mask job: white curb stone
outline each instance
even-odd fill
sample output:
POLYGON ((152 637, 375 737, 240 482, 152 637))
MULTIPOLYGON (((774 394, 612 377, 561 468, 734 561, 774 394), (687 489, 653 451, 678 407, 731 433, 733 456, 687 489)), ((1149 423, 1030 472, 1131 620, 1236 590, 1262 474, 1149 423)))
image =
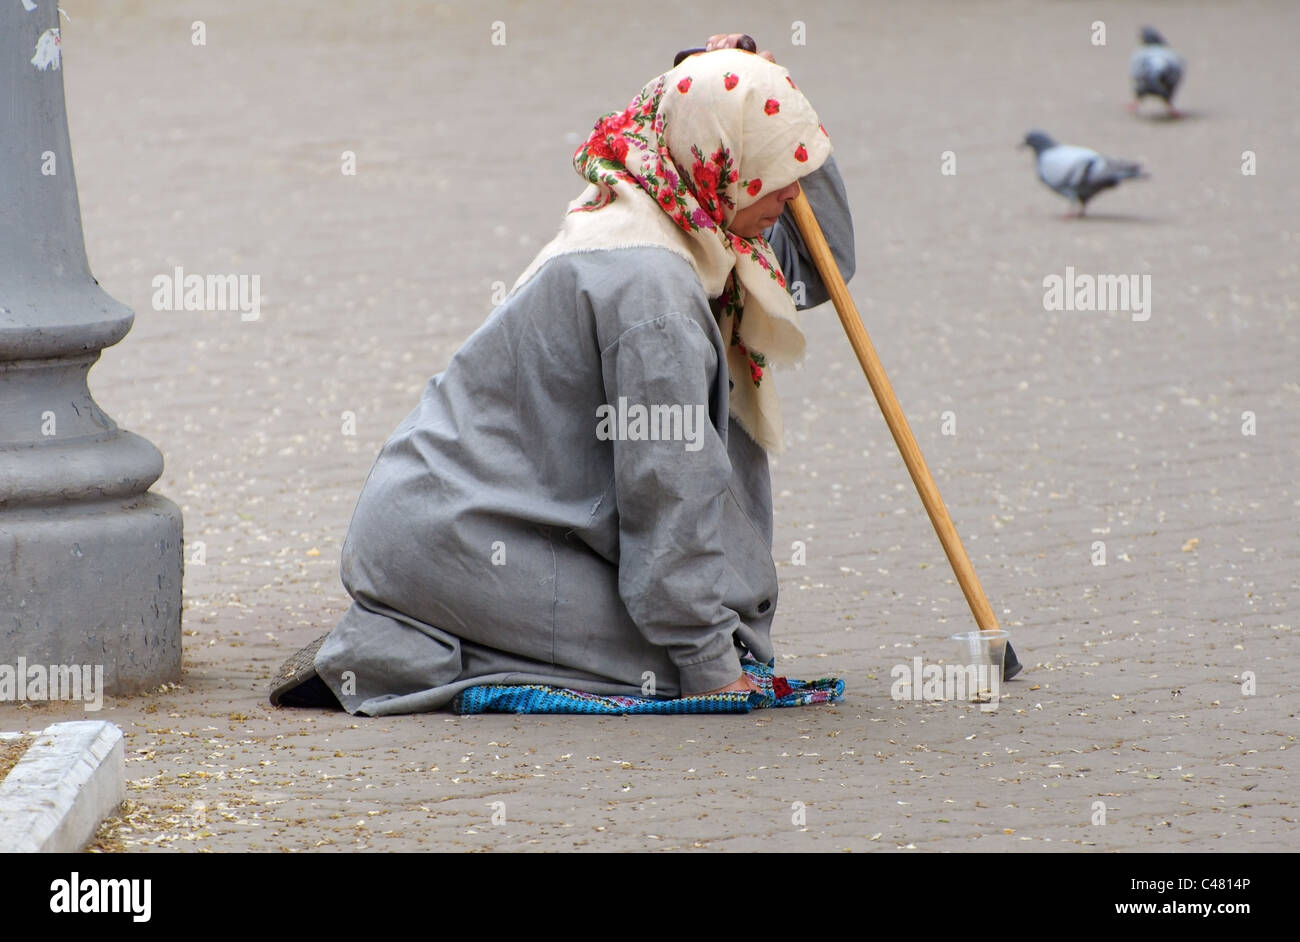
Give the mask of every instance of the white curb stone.
POLYGON ((94 834, 101 821, 119 807, 125 792, 124 736, 119 728, 105 720, 56 723, 43 731, 0 784, 0 853, 29 852, 63 853, 80 851, 94 834))

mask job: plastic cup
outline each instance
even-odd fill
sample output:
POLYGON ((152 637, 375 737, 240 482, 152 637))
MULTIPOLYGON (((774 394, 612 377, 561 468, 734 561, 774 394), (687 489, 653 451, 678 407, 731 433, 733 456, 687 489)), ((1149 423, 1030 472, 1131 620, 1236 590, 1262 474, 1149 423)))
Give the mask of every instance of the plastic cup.
POLYGON ((956 663, 960 666, 974 666, 976 683, 967 683, 969 700, 976 702, 988 702, 998 695, 1003 677, 1006 646, 1009 633, 1001 629, 988 631, 981 630, 958 633, 950 637, 960 646, 956 663))

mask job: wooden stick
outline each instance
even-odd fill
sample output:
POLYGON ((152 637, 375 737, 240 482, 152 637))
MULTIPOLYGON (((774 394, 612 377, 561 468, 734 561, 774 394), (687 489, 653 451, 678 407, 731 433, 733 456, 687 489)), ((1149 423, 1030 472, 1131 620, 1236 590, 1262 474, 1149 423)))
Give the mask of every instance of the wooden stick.
POLYGON ((980 630, 997 630, 999 626, 884 370, 868 336, 862 321, 807 198, 802 191, 790 204, 795 220, 862 367, 976 622, 980 630))

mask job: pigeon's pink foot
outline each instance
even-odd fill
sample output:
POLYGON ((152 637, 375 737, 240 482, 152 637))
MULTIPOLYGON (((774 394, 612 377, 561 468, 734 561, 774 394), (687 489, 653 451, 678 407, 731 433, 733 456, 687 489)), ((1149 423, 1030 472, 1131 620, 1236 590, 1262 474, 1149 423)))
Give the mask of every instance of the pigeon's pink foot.
POLYGON ((1168 117, 1171 119, 1178 119, 1183 117, 1183 113, 1179 111, 1171 105, 1168 107, 1168 117))
POLYGON ((1127 103, 1126 108, 1131 113, 1136 113, 1139 106, 1138 102, 1135 100, 1127 103))

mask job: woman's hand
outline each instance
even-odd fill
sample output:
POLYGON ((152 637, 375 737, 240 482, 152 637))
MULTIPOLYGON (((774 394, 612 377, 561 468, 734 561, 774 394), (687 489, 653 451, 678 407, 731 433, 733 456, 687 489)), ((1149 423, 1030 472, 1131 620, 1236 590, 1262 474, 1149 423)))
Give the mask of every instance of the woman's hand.
MULTIPOLYGON (((727 48, 737 48, 740 40, 746 34, 740 33, 733 33, 729 34, 716 34, 709 37, 704 50, 710 51, 727 48)), ((756 54, 775 64, 775 60, 772 53, 768 50, 764 50, 756 54)))
POLYGON ((708 691, 700 695, 707 695, 731 692, 761 692, 761 689, 750 680, 749 675, 742 671, 740 678, 728 685, 714 690, 708 691))

